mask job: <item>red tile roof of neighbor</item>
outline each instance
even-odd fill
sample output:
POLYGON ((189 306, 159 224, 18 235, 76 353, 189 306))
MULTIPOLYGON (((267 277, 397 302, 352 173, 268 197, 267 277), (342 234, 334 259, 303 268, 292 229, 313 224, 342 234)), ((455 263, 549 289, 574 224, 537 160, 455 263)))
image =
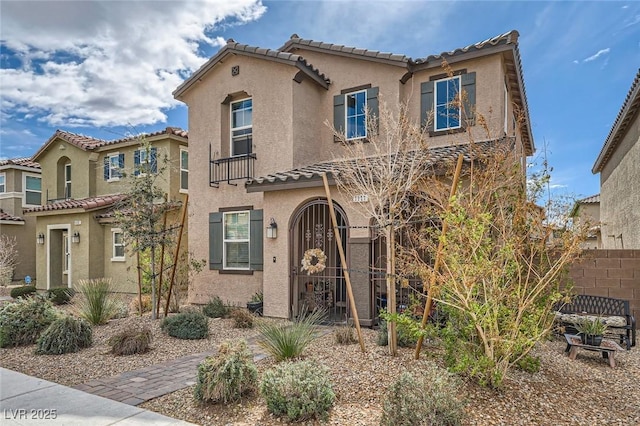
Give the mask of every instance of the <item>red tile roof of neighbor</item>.
POLYGON ((0 221, 20 222, 24 222, 24 219, 20 217, 14 216, 7 213, 2 209, 0 209, 0 221))
POLYGON ((41 169, 40 164, 32 160, 32 158, 22 157, 21 158, 17 158, 2 160, 0 160, 0 166, 4 166, 13 165, 27 167, 37 169, 41 169))
POLYGON ((127 195, 123 194, 114 194, 112 195, 107 195, 95 197, 91 197, 82 199, 73 199, 56 202, 24 210, 25 213, 65 210, 72 209, 83 209, 87 211, 109 207, 125 199, 127 195))
POLYGON ((600 194, 596 194, 579 200, 576 202, 583 204, 588 204, 599 203, 600 201, 600 194))

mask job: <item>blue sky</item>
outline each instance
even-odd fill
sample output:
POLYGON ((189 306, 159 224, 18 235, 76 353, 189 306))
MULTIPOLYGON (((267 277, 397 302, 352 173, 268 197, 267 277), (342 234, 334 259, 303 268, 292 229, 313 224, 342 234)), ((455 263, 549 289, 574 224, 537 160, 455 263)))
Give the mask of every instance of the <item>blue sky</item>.
POLYGON ((520 32, 520 48, 533 132, 538 151, 536 161, 545 149, 553 171, 552 185, 555 191, 580 197, 599 193, 599 177, 590 171, 640 66, 640 2, 552 2, 298 1, 294 2, 241 0, 225 1, 106 1, 4 1, 0 2, 0 158, 31 156, 58 128, 106 139, 173 126, 188 128, 186 106, 173 99, 171 92, 193 71, 213 55, 228 38, 259 47, 278 48, 294 33, 304 38, 408 55, 416 58, 451 50, 515 29, 520 32))

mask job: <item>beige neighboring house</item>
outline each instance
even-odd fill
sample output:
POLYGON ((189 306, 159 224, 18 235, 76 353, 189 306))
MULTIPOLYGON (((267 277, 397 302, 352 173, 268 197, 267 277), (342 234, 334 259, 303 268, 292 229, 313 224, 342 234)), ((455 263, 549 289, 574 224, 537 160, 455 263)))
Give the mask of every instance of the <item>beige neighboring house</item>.
POLYGON ((302 306, 328 308, 333 319, 342 320, 349 315, 344 272, 338 253, 321 175, 327 171, 354 292, 354 299, 363 325, 375 323, 379 309, 387 303, 384 275, 384 244, 358 206, 358 200, 348 199, 338 192, 331 174, 333 160, 344 156, 344 148, 335 139, 328 120, 354 143, 365 143, 364 110, 377 114, 381 100, 397 111, 399 103, 407 102, 412 118, 423 123, 436 112, 428 130, 433 162, 454 158, 469 151, 466 123, 481 149, 494 149, 498 139, 508 139, 521 163, 534 152, 516 30, 477 43, 437 55, 414 59, 401 54, 386 53, 303 39, 294 34, 279 50, 244 45, 232 40, 173 92, 175 97, 188 105, 191 169, 189 220, 190 239, 189 248, 196 258, 208 258, 208 268, 196 276, 189 290, 189 301, 204 304, 214 295, 235 304, 245 304, 255 292, 264 292, 264 312, 267 316, 287 318, 299 313, 302 306), (309 275, 300 268, 305 251, 321 249, 327 257, 324 272, 309 275), (469 96, 463 110, 453 107, 448 115, 438 114, 462 88, 469 96), (464 115, 473 118, 476 113, 484 114, 493 139, 487 139, 480 127, 461 119, 464 115), (453 68, 453 77, 443 73, 443 59, 453 68), (521 126, 516 125, 516 115, 522 118, 521 126))
POLYGON ((13 281, 23 281, 28 275, 32 280, 36 280, 36 264, 35 259, 36 245, 35 218, 23 216, 23 209, 41 204, 41 166, 30 158, 14 158, 16 159, 0 160, 0 234, 15 237, 17 243, 18 261, 13 276, 13 281))
POLYGON ((576 225, 586 221, 592 225, 586 239, 582 245, 583 249, 602 249, 602 242, 600 218, 600 194, 596 194, 576 201, 570 215, 574 220, 576 225))
MULTIPOLYGON (((157 181, 168 195, 169 200, 181 201, 188 188, 188 132, 178 128, 169 127, 143 136, 151 145, 150 156, 140 146, 140 136, 108 141, 59 130, 45 143, 33 157, 42 166, 42 205, 25 210, 25 216, 34 219, 38 243, 35 252, 39 289, 48 289, 58 287, 74 287, 80 279, 108 277, 112 279, 116 291, 137 292, 137 272, 135 260, 126 250, 122 231, 114 220, 113 209, 124 199, 127 188, 127 179, 135 179, 142 164, 149 163, 152 171, 162 170, 157 161, 166 156, 169 160, 169 167, 157 181)), ((169 222, 176 221, 179 212, 175 211, 169 222)))
POLYGON ((592 169, 593 174, 600 173, 600 217, 602 224, 601 232, 604 249, 640 249, 640 71, 639 69, 609 134, 592 169))

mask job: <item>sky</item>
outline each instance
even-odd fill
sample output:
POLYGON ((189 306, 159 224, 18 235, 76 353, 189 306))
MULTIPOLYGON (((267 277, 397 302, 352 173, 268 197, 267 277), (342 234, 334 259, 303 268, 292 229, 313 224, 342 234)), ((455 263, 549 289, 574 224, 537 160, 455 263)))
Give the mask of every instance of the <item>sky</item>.
POLYGON ((32 156, 53 134, 56 128, 108 140, 174 126, 188 129, 187 107, 172 97, 173 90, 231 38, 247 45, 278 49, 295 33, 303 38, 400 54, 419 58, 475 43, 514 29, 520 33, 519 45, 536 153, 529 161, 540 165, 545 156, 553 169, 551 186, 556 193, 580 198, 599 193, 599 176, 590 172, 640 66, 640 2, 489 1, 266 1, 244 0, 212 1, 22 1, 1 0, 0 11, 0 159, 32 156))

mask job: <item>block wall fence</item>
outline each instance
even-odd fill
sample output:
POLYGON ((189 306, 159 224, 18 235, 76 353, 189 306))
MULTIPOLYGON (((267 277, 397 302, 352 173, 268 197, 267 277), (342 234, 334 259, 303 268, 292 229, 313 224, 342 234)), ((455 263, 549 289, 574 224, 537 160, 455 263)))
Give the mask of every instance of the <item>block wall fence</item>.
POLYGON ((569 277, 573 280, 574 292, 580 294, 602 296, 620 299, 629 300, 631 309, 636 321, 640 321, 640 250, 615 250, 584 250, 582 257, 569 268, 569 277))

